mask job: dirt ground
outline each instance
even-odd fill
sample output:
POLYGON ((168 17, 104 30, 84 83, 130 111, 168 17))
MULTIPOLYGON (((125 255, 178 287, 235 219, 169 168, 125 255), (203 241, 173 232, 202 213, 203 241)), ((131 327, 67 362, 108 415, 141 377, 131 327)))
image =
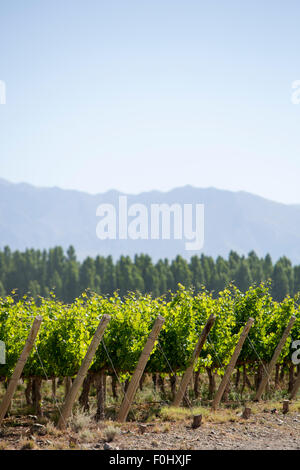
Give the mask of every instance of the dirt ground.
POLYGON ((141 423, 129 422, 122 425, 112 421, 96 422, 89 417, 78 415, 64 432, 60 431, 50 422, 38 420, 35 415, 7 417, 0 431, 0 450, 12 450, 23 449, 34 450, 84 449, 95 450, 143 450, 147 449, 156 450, 240 450, 245 449, 268 450, 300 450, 300 409, 299 404, 285 416, 280 409, 265 408, 263 404, 257 407, 248 419, 242 419, 240 410, 223 410, 214 413, 206 411, 200 427, 192 430, 192 416, 185 413, 176 415, 176 410, 159 418, 151 423, 141 423))
POLYGON ((153 449, 158 448, 162 450, 175 450, 180 449, 185 450, 209 450, 228 449, 232 450, 251 449, 263 450, 270 449, 279 449, 300 450, 300 415, 295 415, 278 420, 272 416, 252 419, 246 422, 242 421, 239 423, 226 423, 218 424, 208 423, 195 430, 186 425, 171 425, 171 431, 167 433, 159 433, 155 434, 151 433, 151 427, 145 435, 138 436, 128 433, 117 439, 114 445, 122 449, 153 449))

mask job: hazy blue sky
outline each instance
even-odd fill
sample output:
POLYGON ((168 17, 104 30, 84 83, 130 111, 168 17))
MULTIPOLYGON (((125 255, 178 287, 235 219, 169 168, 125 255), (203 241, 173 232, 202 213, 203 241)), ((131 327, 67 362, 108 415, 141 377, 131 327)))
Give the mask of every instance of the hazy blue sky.
POLYGON ((55 186, 78 189, 94 193, 114 188, 133 193, 154 189, 166 190, 188 184, 200 187, 212 186, 233 190, 246 190, 278 201, 300 203, 300 106, 291 104, 292 82, 300 78, 300 1, 164 0, 13 0, 0 3, 0 79, 7 83, 7 105, 0 105, 0 177, 16 182, 24 181, 41 186, 55 186))

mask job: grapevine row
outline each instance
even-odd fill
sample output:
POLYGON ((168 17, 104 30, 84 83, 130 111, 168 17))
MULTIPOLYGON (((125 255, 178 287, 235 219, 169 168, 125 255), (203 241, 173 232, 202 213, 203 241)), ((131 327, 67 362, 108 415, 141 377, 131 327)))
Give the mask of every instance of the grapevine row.
POLYGON ((263 283, 257 286, 253 286, 244 294, 233 285, 224 290, 215 298, 208 292, 203 289, 198 294, 179 285, 176 293, 172 294, 170 301, 163 297, 155 299, 148 295, 128 294, 125 299, 121 299, 116 292, 112 297, 105 297, 94 294, 84 293, 71 304, 66 305, 57 300, 54 295, 49 299, 41 299, 39 303, 25 296, 20 300, 15 300, 12 295, 0 299, 0 340, 4 341, 6 346, 6 364, 0 366, 0 377, 6 378, 10 376, 19 356, 35 316, 40 314, 43 319, 36 344, 25 366, 23 373, 23 377, 72 377, 77 373, 92 337, 103 314, 110 314, 111 321, 105 332, 104 341, 109 358, 102 343, 99 347, 91 366, 91 371, 105 371, 109 374, 113 374, 112 365, 118 373, 124 374, 133 372, 148 335, 155 319, 160 313, 166 320, 159 337, 160 347, 153 350, 147 365, 146 372, 170 373, 170 369, 180 374, 185 370, 203 326, 212 312, 216 317, 216 321, 195 368, 201 371, 205 368, 221 372, 229 361, 243 326, 249 317, 253 317, 255 321, 240 355, 238 364, 256 368, 261 362, 268 363, 292 314, 296 319, 291 334, 284 347, 280 356, 280 362, 288 367, 291 363, 291 342, 300 338, 300 316, 297 295, 295 298, 287 297, 281 302, 274 301, 271 296, 269 285, 263 283))

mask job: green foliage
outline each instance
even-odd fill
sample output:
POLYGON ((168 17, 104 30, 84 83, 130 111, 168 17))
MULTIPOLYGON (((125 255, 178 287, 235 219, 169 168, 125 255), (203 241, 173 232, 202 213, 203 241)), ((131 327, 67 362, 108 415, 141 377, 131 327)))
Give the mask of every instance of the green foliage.
POLYGON ((75 250, 71 245, 65 253, 61 247, 57 247, 44 251, 29 249, 22 252, 17 251, 13 252, 7 246, 0 253, 0 296, 9 295, 14 288, 19 299, 28 292, 37 301, 40 296, 49 297, 51 292, 55 292, 57 298, 66 303, 73 302, 87 288, 100 295, 112 296, 117 289, 122 298, 126 297, 129 292, 138 292, 145 295, 150 294, 154 297, 166 295, 170 301, 171 296, 169 292, 176 292, 179 282, 187 288, 193 287, 195 293, 201 292, 204 285, 215 297, 233 282, 242 292, 246 292, 253 282, 257 284, 272 278, 272 295, 275 301, 282 301, 286 295, 295 295, 300 289, 300 267, 291 265, 290 261, 285 257, 280 258, 274 265, 269 255, 264 258, 259 258, 252 250, 246 258, 231 250, 227 261, 220 256, 215 260, 210 256, 192 256, 190 261, 178 256, 170 262, 166 259, 157 261, 155 265, 149 255, 142 254, 136 255, 133 260, 128 256, 121 256, 119 260, 113 261, 111 256, 106 257, 100 256, 95 258, 88 257, 80 262, 76 258, 75 250))
POLYGON ((232 285, 222 291, 215 297, 203 288, 196 293, 190 288, 186 289, 179 283, 177 291, 168 298, 162 297, 155 299, 151 296, 131 293, 122 298, 116 293, 106 297, 85 292, 71 304, 65 305, 52 294, 48 299, 40 299, 38 303, 26 296, 19 300, 12 295, 0 298, 0 339, 6 342, 7 364, 0 366, 0 376, 10 376, 24 345, 34 319, 36 315, 41 315, 43 319, 37 340, 24 369, 24 376, 58 377, 75 375, 78 370, 89 344, 103 314, 112 315, 104 336, 105 349, 102 343, 99 347, 90 368, 95 371, 103 369, 112 374, 114 368, 122 375, 131 374, 134 370, 156 317, 160 314, 165 318, 165 323, 147 364, 147 372, 170 373, 170 368, 180 374, 184 371, 187 366, 199 336, 210 314, 216 315, 216 320, 196 366, 198 368, 210 367, 223 374, 223 368, 229 361, 240 334, 249 317, 253 317, 255 321, 239 357, 239 363, 255 367, 262 361, 268 363, 292 314, 296 315, 296 320, 290 337, 283 348, 280 358, 281 363, 289 364, 291 356, 291 340, 300 338, 300 320, 298 298, 286 297, 281 303, 273 300, 269 283, 263 283, 257 286, 251 286, 245 293, 232 285))

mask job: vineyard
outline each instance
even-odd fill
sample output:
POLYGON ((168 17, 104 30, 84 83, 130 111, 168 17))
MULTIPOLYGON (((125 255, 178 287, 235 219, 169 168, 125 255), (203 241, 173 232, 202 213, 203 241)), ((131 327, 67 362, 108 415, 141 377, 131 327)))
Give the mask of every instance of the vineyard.
POLYGON ((300 311, 297 297, 287 297, 281 302, 274 301, 271 296, 268 283, 252 286, 246 293, 242 293, 232 284, 215 298, 204 289, 197 293, 180 285, 169 301, 163 297, 154 299, 149 295, 128 294, 126 298, 120 298, 117 293, 109 298, 86 292, 69 305, 63 304, 53 296, 49 299, 41 299, 37 302, 25 296, 20 300, 15 300, 13 295, 0 299, 0 339, 5 342, 7 363, 0 365, 0 377, 5 389, 17 363, 35 318, 41 315, 42 321, 35 343, 23 369, 22 374, 27 404, 33 404, 36 415, 43 415, 41 390, 43 382, 52 380, 52 394, 55 399, 56 385, 64 380, 68 392, 80 368, 96 330, 103 315, 110 315, 110 321, 106 328, 101 342, 92 360, 79 397, 79 402, 87 410, 89 406, 89 395, 92 385, 96 388, 98 420, 105 416, 106 381, 109 376, 113 398, 117 398, 119 388, 125 393, 127 389, 155 320, 162 315, 164 322, 139 384, 141 388, 146 377, 152 379, 154 387, 158 386, 164 395, 164 400, 173 400, 181 378, 188 367, 199 337, 212 314, 215 320, 193 368, 192 381, 184 392, 183 403, 190 407, 199 398, 199 381, 207 380, 206 398, 211 400, 215 396, 217 384, 223 377, 245 325, 251 317, 254 321, 237 359, 230 383, 225 390, 223 400, 228 400, 229 391, 234 389, 239 400, 246 387, 255 395, 263 376, 277 346, 292 316, 295 320, 268 382, 268 390, 275 390, 287 376, 286 394, 290 393, 295 385, 300 368, 292 362, 292 342, 300 339, 300 311), (166 380, 170 385, 170 393, 166 392, 166 380))

